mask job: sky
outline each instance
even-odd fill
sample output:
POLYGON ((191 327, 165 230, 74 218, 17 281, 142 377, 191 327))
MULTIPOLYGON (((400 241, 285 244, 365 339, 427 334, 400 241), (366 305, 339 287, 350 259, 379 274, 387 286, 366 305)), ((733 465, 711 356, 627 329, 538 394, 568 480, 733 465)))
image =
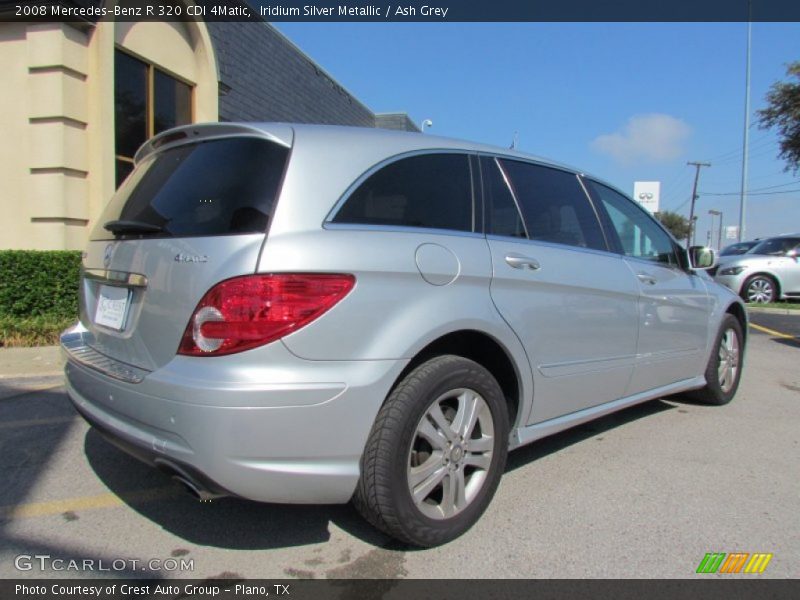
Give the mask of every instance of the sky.
MULTIPOLYGON (((705 244, 711 224, 710 209, 722 211, 724 225, 738 225, 744 121, 747 23, 275 23, 278 28, 351 93, 375 112, 407 112, 417 124, 431 118, 429 133, 510 147, 516 131, 519 150, 573 166, 603 179, 632 195, 634 181, 661 181, 661 208, 688 215, 694 171, 686 161, 711 161, 712 167, 700 169, 697 242, 705 244)), ((800 173, 784 172, 785 162, 778 158, 778 138, 775 132, 761 129, 751 116, 745 235, 746 239, 800 231, 800 173)), ((752 27, 751 114, 765 106, 765 95, 774 81, 786 79, 786 64, 800 59, 800 23, 754 23, 752 27)), ((715 217, 713 241, 716 246, 719 218, 715 217)))

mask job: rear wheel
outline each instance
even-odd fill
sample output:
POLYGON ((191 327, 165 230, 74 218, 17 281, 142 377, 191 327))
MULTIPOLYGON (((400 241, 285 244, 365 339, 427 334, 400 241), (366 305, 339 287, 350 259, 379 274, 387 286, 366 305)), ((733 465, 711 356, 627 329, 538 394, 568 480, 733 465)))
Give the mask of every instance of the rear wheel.
POLYGON ((777 299, 777 282, 772 278, 765 275, 757 275, 747 280, 743 288, 743 298, 746 302, 753 303, 771 303, 777 299))
POLYGON ((361 477, 354 498, 354 504, 366 519, 389 535, 410 544, 427 547, 445 543, 464 533, 477 521, 493 497, 505 465, 508 441, 508 416, 502 391, 493 376, 482 366, 470 360, 454 356, 442 356, 430 360, 416 368, 397 385, 378 414, 361 460, 361 477))
POLYGON ((706 403, 716 405, 724 405, 731 401, 736 393, 740 380, 744 345, 742 328, 738 319, 731 314, 727 314, 723 321, 716 339, 716 345, 708 364, 705 375, 707 383, 705 387, 690 394, 693 398, 706 403))

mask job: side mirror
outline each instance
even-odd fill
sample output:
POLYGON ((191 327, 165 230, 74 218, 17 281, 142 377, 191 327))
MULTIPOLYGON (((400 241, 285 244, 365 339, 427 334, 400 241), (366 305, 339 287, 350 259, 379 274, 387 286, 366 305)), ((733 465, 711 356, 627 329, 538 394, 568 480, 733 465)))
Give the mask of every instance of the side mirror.
POLYGON ((694 269, 708 269, 714 266, 715 262, 715 254, 714 250, 708 247, 698 246, 693 246, 689 248, 688 252, 690 264, 694 269))

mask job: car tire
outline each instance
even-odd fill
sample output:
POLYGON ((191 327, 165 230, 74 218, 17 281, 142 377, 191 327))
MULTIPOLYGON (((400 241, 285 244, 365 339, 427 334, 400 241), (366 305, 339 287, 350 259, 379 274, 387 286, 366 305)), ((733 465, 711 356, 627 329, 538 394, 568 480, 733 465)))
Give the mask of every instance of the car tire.
POLYGON ((742 298, 749 303, 769 303, 774 302, 777 298, 778 285, 775 279, 766 275, 755 275, 747 280, 742 288, 742 298))
POLYGON ((406 375, 389 395, 374 423, 361 460, 361 475, 353 500, 357 509, 369 522, 390 536, 414 546, 429 547, 443 544, 463 534, 479 519, 493 497, 505 466, 508 447, 508 413, 502 390, 490 372, 476 362, 458 356, 446 355, 428 360, 406 375))
POLYGON ((712 405, 723 405, 729 403, 736 393, 740 382, 744 347, 742 326, 739 320, 731 314, 726 314, 715 340, 715 345, 705 372, 706 386, 689 394, 693 399, 712 405))

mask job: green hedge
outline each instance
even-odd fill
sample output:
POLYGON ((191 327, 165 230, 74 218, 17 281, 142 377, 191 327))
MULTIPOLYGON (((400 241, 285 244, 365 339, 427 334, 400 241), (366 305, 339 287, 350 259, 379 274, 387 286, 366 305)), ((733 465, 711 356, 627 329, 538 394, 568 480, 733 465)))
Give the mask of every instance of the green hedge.
POLYGON ((81 251, 36 251, 0 250, 0 316, 21 319, 44 317, 54 320, 76 318, 78 313, 78 292, 81 251))

